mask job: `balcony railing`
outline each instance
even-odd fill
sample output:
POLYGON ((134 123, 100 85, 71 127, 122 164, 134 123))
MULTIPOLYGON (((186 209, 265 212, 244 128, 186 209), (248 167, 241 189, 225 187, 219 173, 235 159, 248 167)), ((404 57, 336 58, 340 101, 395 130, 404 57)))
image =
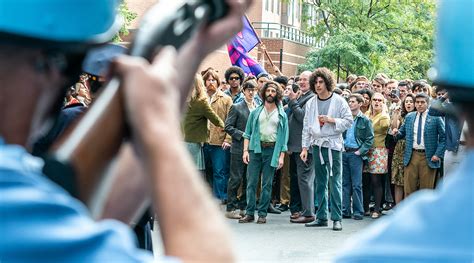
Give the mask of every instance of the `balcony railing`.
POLYGON ((258 34, 261 29, 261 37, 268 38, 275 38, 284 39, 292 41, 309 46, 317 47, 320 48, 325 45, 322 39, 318 41, 316 38, 303 31, 291 26, 284 25, 279 23, 263 22, 252 22, 252 24, 257 32, 258 34))

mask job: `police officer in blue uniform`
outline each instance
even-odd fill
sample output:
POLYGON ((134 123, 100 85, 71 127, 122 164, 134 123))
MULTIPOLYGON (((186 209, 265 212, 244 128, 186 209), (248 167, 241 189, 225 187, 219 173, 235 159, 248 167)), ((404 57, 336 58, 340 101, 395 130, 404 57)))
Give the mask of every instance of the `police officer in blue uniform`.
MULTIPOLYGON (((155 259, 148 252, 139 250, 129 226, 114 220, 93 221, 84 205, 42 174, 44 162, 28 153, 32 144, 47 128, 53 112, 57 110, 65 89, 77 79, 81 71, 81 63, 87 50, 94 46, 106 43, 116 34, 121 25, 116 13, 119 0, 54 0, 32 1, 2 0, 0 6, 0 163, 0 262, 151 262, 155 259)), ((124 56, 115 61, 114 72, 121 78, 127 119, 131 127, 134 148, 139 154, 139 165, 144 168, 158 213, 165 254, 164 261, 176 261, 231 262, 233 258, 228 230, 217 208, 195 171, 180 138, 180 101, 184 101, 198 66, 205 56, 228 41, 241 27, 241 18, 251 1, 226 0, 229 6, 227 15, 214 23, 199 30, 178 53, 172 48, 164 48, 150 63, 143 59, 124 56), (176 67, 180 69, 181 77, 177 79, 176 67), (177 211, 186 211, 186 216, 181 216, 177 211)))
POLYGON ((461 114, 465 115, 469 128, 467 152, 464 160, 453 174, 445 178, 435 191, 425 190, 417 192, 404 201, 393 215, 378 222, 367 230, 357 234, 349 244, 342 252, 336 262, 474 262, 474 256, 474 111, 474 35, 474 2, 470 0, 444 0, 439 2, 436 44, 436 62, 432 77, 437 85, 445 87, 449 92, 452 99, 459 107, 461 114))

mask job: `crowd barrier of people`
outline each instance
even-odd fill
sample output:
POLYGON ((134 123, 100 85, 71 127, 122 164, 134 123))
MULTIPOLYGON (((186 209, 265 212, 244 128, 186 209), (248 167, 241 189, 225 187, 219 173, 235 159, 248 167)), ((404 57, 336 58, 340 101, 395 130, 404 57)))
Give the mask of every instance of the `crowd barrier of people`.
POLYGON ((204 178, 209 184, 215 198, 226 207, 225 217, 247 223, 255 220, 255 210, 258 210, 259 223, 265 223, 267 213, 279 214, 289 210, 291 223, 305 223, 307 227, 328 225, 328 218, 334 222, 333 230, 342 230, 341 219, 361 220, 365 217, 376 219, 385 214, 389 214, 405 198, 419 189, 434 189, 437 183, 457 164, 463 153, 466 142, 462 135, 463 120, 439 110, 439 106, 447 107, 452 106, 446 88, 430 86, 426 80, 392 79, 382 73, 376 75, 371 82, 366 76, 349 75, 344 83, 337 83, 333 73, 325 67, 303 72, 298 76, 285 76, 275 67, 275 75, 264 73, 247 77, 239 67, 230 67, 223 73, 225 81, 220 80, 219 72, 210 67, 195 76, 195 94, 206 92, 207 106, 205 111, 198 109, 191 98, 183 123, 184 137, 197 166, 204 178), (267 94, 268 88, 274 89, 276 94, 267 94))

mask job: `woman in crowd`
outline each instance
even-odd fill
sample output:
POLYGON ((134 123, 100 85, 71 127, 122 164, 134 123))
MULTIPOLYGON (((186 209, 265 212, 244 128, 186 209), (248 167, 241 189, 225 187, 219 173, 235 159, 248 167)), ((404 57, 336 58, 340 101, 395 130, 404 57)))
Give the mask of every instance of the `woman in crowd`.
POLYGON ((203 80, 200 74, 195 74, 194 85, 191 95, 188 99, 188 107, 185 115, 183 121, 184 140, 191 155, 199 171, 205 170, 204 159, 202 149, 202 144, 207 141, 208 127, 208 120, 215 125, 222 128, 224 127, 224 123, 210 107, 203 80))
POLYGON ((371 90, 367 89, 363 89, 356 92, 355 93, 361 94, 364 98, 364 102, 360 109, 364 114, 368 112, 371 102, 371 98, 372 100, 373 93, 371 90))
POLYGON ((91 103, 91 98, 89 90, 84 83, 80 82, 79 82, 74 85, 77 100, 85 106, 88 107, 91 103))
MULTIPOLYGON (((401 202, 404 196, 404 166, 403 161, 405 146, 405 140, 399 140, 396 144, 393 156, 392 166, 391 173, 392 171, 391 178, 392 184, 396 185, 395 186, 394 190, 395 200, 396 205, 401 202)), ((412 94, 407 94, 405 98, 402 102, 401 107, 397 109, 393 112, 391 124, 391 129, 398 128, 404 123, 405 116, 410 112, 415 111, 415 96, 412 94)))
MULTIPOLYGON (((378 92, 373 95, 369 111, 366 114, 372 122, 374 133, 374 143, 368 154, 368 164, 367 169, 371 179, 371 184, 375 200, 374 212, 370 215, 374 219, 379 218, 381 214, 381 206, 383 191, 383 177, 388 171, 388 150, 385 145, 385 139, 390 123, 390 118, 387 111, 387 107, 385 104, 385 98, 383 94, 378 92)), ((369 213, 368 200, 370 197, 370 192, 364 190, 364 210, 369 213)))

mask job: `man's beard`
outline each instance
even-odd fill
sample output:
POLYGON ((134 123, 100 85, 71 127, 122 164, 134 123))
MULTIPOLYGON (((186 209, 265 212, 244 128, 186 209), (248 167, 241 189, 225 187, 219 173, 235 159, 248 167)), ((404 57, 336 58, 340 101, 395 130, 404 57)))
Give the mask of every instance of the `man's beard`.
POLYGON ((207 87, 207 91, 212 93, 216 92, 217 88, 214 84, 209 84, 207 87))
POLYGON ((271 103, 275 102, 276 98, 276 96, 267 95, 265 98, 265 101, 269 103, 271 103))

